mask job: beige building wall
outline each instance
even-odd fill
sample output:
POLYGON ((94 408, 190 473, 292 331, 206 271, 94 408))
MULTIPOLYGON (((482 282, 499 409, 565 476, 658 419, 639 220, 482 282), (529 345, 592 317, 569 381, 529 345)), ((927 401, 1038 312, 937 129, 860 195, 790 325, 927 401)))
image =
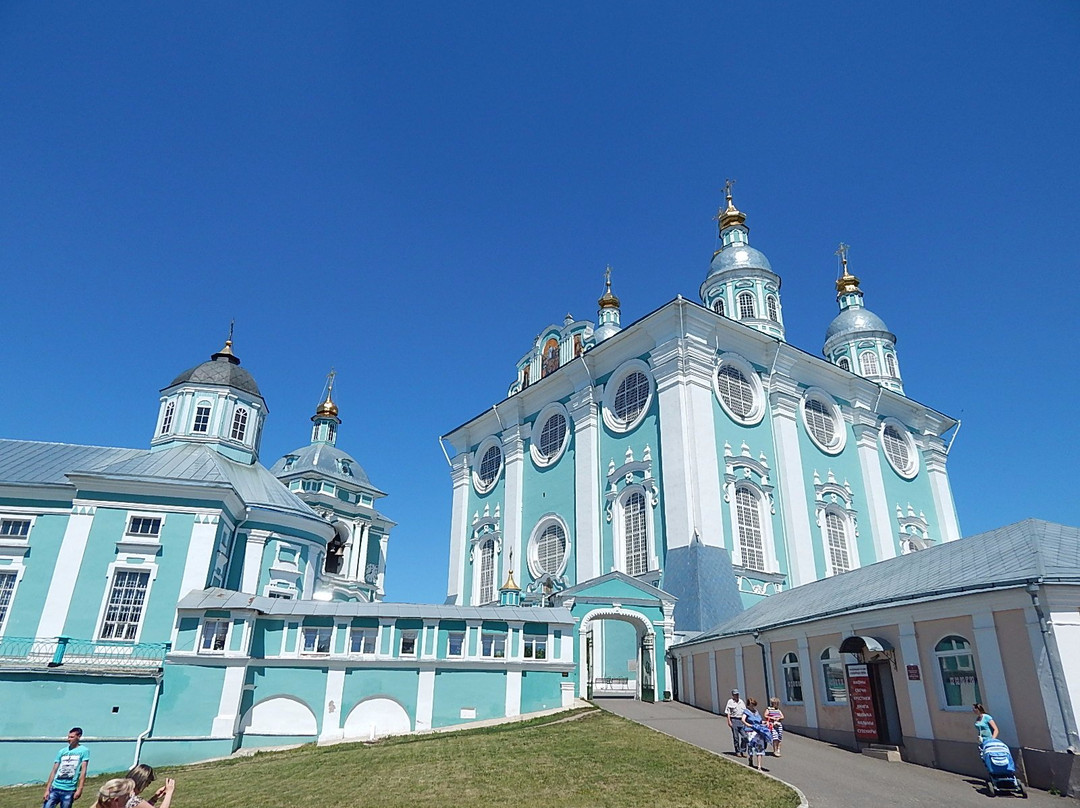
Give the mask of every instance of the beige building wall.
MULTIPOLYGON (((1040 686, 1027 638, 1027 620, 1025 612, 1020 609, 994 612, 995 627, 1006 677, 1019 745, 1037 749, 1052 749, 1051 738, 1046 718, 1038 707, 1033 708, 1040 686)), ((986 709, 993 715, 993 705, 987 704, 986 709)))
POLYGON ((713 707, 711 693, 709 659, 710 654, 706 652, 693 655, 693 673, 695 705, 701 709, 712 711, 713 707))

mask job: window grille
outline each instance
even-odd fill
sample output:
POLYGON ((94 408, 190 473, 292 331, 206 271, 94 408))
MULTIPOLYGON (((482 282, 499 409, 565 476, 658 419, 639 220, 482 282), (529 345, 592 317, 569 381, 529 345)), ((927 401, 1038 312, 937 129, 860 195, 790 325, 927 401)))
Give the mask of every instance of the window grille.
POLYGON ((860 354, 860 363, 862 375, 868 376, 878 375, 879 371, 877 356, 872 351, 867 351, 860 354))
POLYGON ((648 572, 646 504, 644 495, 639 492, 635 491, 626 498, 623 509, 623 520, 625 551, 625 570, 628 575, 635 576, 648 572))
POLYGON ((737 299, 740 319, 751 319, 756 317, 756 309, 754 297, 750 292, 744 292, 739 294, 737 299))
POLYGON ((13 598, 17 577, 17 573, 13 572, 0 573, 0 630, 2 630, 13 598))
POLYGON ((566 549, 566 538, 562 527, 557 524, 550 524, 543 531, 537 542, 536 553, 538 567, 545 573, 556 576, 562 565, 566 549))
POLYGON ((714 312, 721 316, 725 316, 725 302, 723 298, 719 298, 713 302, 712 307, 714 312))
POLYGON ((946 707, 961 707, 982 701, 970 643, 963 637, 954 635, 943 638, 935 647, 935 655, 938 661, 939 673, 941 677, 946 707))
POLYGON ((843 357, 838 360, 838 366, 842 369, 849 372, 851 368, 849 358, 843 357))
POLYGON ((0 536, 24 538, 28 535, 31 523, 30 520, 16 519, 4 519, 0 521, 0 536))
POLYGON ((158 537, 160 533, 161 519, 156 517, 138 517, 134 516, 130 518, 126 534, 131 535, 153 537, 158 537))
POLYGON ((164 435, 171 431, 175 409, 175 401, 169 401, 166 405, 159 434, 164 435))
POLYGON ((815 398, 807 398, 804 403, 804 413, 806 425, 819 445, 830 448, 836 444, 836 426, 832 412, 825 403, 815 398))
POLYGON ((480 549, 479 604, 489 603, 494 600, 495 585, 494 581, 495 569, 495 542, 489 539, 482 544, 480 549))
POLYGON ((541 430, 538 447, 541 456, 547 460, 554 458, 561 449, 567 428, 566 418, 560 413, 553 413, 545 422, 541 430))
POLYGON ((832 574, 839 574, 850 570, 846 522, 840 514, 828 510, 825 515, 825 521, 828 550, 832 574))
POLYGON ((615 416, 622 425, 627 426, 633 422, 646 406, 649 396, 650 389, 647 377, 641 371, 633 371, 622 380, 617 389, 613 407, 615 416))
POLYGON ((117 570, 114 575, 107 602, 101 633, 101 639, 108 640, 135 641, 143 614, 150 573, 146 571, 117 570))
POLYGON ((885 362, 887 375, 895 378, 899 375, 897 370, 896 359, 892 353, 885 353, 885 362))
POLYGON ((801 672, 796 654, 788 653, 782 658, 782 666, 785 690, 785 703, 799 703, 803 701, 803 695, 801 679, 801 672))
POLYGON ((245 440, 248 417, 248 411, 244 408, 238 408, 234 414, 231 430, 231 439, 241 442, 245 440))
POLYGON ((497 446, 491 446, 485 451, 480 464, 478 476, 480 481, 484 487, 490 487, 495 481, 499 473, 502 461, 502 456, 501 449, 497 446))
POLYGON ((910 468, 910 458, 909 447, 898 429, 891 425, 886 425, 883 430, 882 436, 885 452, 891 463, 899 470, 905 471, 910 468))
POLYGON ((208 432, 211 409, 209 405, 199 405, 196 410, 194 422, 192 431, 198 433, 204 433, 208 432))
POLYGON ((748 569, 764 571, 765 567, 760 510, 757 496, 746 488, 742 487, 736 490, 736 509, 742 566, 748 569))
POLYGON ((727 408, 740 419, 747 419, 753 411, 755 403, 754 396, 754 389, 750 382, 740 369, 730 364, 722 364, 717 373, 717 385, 720 396, 727 408))
POLYGON ((777 299, 773 296, 768 296, 766 301, 767 303, 767 312, 769 320, 779 323, 777 299))

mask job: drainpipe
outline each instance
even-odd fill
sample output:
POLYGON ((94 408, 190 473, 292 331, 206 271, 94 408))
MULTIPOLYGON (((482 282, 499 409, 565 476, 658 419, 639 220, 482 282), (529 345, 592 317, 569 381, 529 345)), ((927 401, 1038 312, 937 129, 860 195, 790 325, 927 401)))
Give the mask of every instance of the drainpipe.
POLYGON ((153 729, 154 723, 162 689, 163 679, 163 672, 159 672, 155 677, 156 682, 155 687, 155 691, 150 713, 148 724, 145 730, 138 736, 136 740, 132 767, 138 765, 141 753, 141 749, 144 742, 153 729))
POLYGON ((1041 604, 1039 596, 1041 585, 1040 580, 1030 580, 1027 585, 1026 590, 1031 598, 1034 609, 1037 615, 1044 645, 1049 661, 1049 667, 1060 714, 1062 718, 1068 743, 1066 751, 1070 754, 1077 754, 1080 747, 1080 738, 1072 709, 1071 700, 1065 683, 1062 679, 1062 663, 1057 641, 1041 604))
POLYGON ((765 644, 759 640, 760 632, 755 629, 752 636, 756 644, 759 646, 762 660, 763 676, 766 694, 766 707, 772 697, 770 683, 768 660, 765 644))

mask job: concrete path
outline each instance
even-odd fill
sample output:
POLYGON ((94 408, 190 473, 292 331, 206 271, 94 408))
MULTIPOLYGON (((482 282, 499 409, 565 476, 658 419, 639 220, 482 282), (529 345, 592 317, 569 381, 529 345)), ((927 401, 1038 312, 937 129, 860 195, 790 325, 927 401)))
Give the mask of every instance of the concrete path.
MULTIPOLYGON (((941 805, 950 808, 988 808, 988 797, 983 780, 907 763, 887 763, 830 744, 788 733, 784 736, 781 758, 765 757, 764 771, 804 791, 811 808, 866 808, 879 805, 891 808, 922 808, 941 805)), ((678 703, 643 703, 632 699, 600 698, 595 700, 599 706, 611 712, 719 754, 732 761, 746 766, 745 760, 732 755, 730 732, 724 719, 706 711, 678 703)), ((1076 800, 1052 796, 1042 791, 1029 790, 1030 799, 1019 803, 1033 808, 1078 806, 1076 800)), ((1004 796, 998 799, 1010 800, 1016 797, 1004 796)))

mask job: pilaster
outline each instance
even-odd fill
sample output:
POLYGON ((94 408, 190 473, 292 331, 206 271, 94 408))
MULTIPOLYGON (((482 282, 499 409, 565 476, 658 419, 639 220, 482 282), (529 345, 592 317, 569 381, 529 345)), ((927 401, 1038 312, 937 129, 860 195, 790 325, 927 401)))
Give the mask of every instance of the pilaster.
POLYGON ((515 717, 521 715, 522 670, 518 669, 509 669, 505 672, 506 677, 504 713, 506 717, 515 717))
POLYGON ((990 608, 984 608, 972 614, 974 645, 978 656, 981 692, 984 700, 993 707, 996 722, 998 726, 1000 738, 1011 747, 1016 748, 1019 744, 1014 717, 1012 711, 1012 702, 1003 665, 993 612, 990 608))
MULTIPOLYGON (((502 551, 504 555, 512 552, 513 570, 516 581, 524 580, 521 571, 524 553, 522 545, 523 470, 524 456, 524 427, 519 423, 510 426, 502 432, 505 485, 503 519, 503 538, 502 551)), ((501 584, 500 574, 505 576, 505 570, 510 569, 509 558, 496 561, 496 590, 501 584)))
POLYGON ((572 395, 569 405, 569 411, 574 423, 575 445, 575 520, 576 536, 572 537, 576 542, 576 584, 602 575, 602 556, 601 507, 598 404, 594 386, 590 385, 572 395))
POLYGON ((888 560, 896 555, 896 547, 882 472, 880 454, 878 450, 878 433, 876 421, 860 407, 854 411, 854 421, 853 425, 863 483, 863 488, 869 511, 868 515, 876 554, 876 561, 888 560))
POLYGON ((663 532, 667 549, 690 546, 696 529, 694 491, 693 457, 695 453, 691 431, 691 416, 683 339, 679 338, 659 346, 653 353, 651 359, 658 400, 659 416, 661 477, 663 490, 665 523, 663 532))
POLYGON ((343 668, 330 667, 327 671, 323 714, 320 729, 319 741, 340 740, 343 736, 343 731, 341 725, 341 708, 345 677, 345 672, 343 668))
POLYGON ((63 561, 55 565, 37 628, 37 637, 56 637, 64 634, 64 627, 87 544, 89 534, 96 510, 94 506, 75 505, 69 517, 57 557, 63 561))
POLYGON ((923 457, 931 488, 940 534, 941 541, 954 541, 961 537, 955 505, 946 468, 946 454, 940 440, 935 437, 923 441, 923 457))
MULTIPOLYGON (((911 708, 914 726, 914 734, 916 738, 930 739, 934 738, 929 705, 926 694, 925 682, 937 673, 933 671, 921 671, 921 679, 917 680, 906 679, 908 698, 911 708)), ((901 619, 898 623, 900 650, 900 659, 898 665, 903 671, 909 665, 921 666, 916 629, 911 619, 901 619)))
POLYGON ((815 691, 816 682, 815 675, 816 661, 811 659, 807 634, 801 634, 798 638, 798 658, 804 708, 808 727, 818 727, 817 707, 818 701, 815 691))
POLYGON ((466 553, 468 526, 468 490, 470 473, 469 464, 469 453, 463 451, 454 458, 451 470, 451 476, 453 485, 449 566, 448 577, 448 599, 452 598, 455 604, 462 605, 468 603, 464 591, 465 583, 466 553))
POLYGON ((813 536, 810 519, 810 505, 807 498, 805 473, 800 449, 797 423, 800 398, 797 384, 791 379, 774 372, 769 384, 771 390, 769 397, 776 456, 774 466, 780 489, 781 514, 789 568, 788 586, 796 586, 814 581, 818 578, 813 551, 813 536))
POLYGON ((225 669, 225 674, 219 701, 217 714, 212 722, 211 737, 221 739, 235 737, 239 715, 244 683, 246 678, 246 666, 230 666, 225 669))
POLYGON ((415 727, 414 728, 417 732, 431 729, 434 699, 435 668, 421 669, 419 673, 417 699, 415 727))
POLYGON ((259 594, 258 585, 263 565, 263 558, 266 542, 271 535, 269 531, 257 530, 248 530, 247 535, 241 586, 241 591, 248 594, 259 594))

